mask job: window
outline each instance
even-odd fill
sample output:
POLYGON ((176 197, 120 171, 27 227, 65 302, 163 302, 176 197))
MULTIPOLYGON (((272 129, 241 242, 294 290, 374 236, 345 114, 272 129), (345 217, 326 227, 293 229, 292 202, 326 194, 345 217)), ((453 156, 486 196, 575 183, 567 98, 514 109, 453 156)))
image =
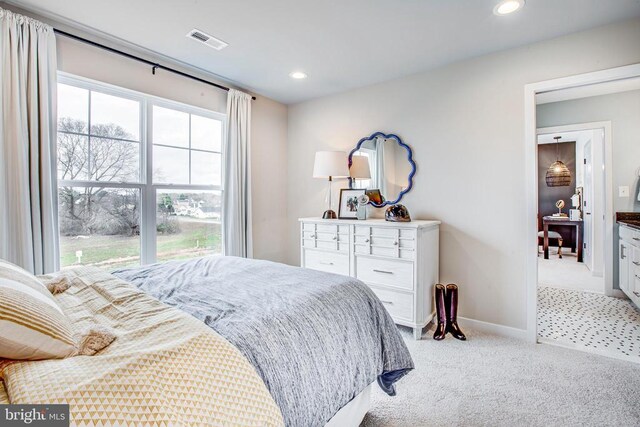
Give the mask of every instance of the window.
POLYGON ((61 268, 76 264, 92 265, 108 269, 174 259, 181 259, 221 252, 222 140, 225 122, 224 115, 123 89, 66 75, 60 75, 58 86, 58 131, 57 144, 58 208, 60 234, 61 268))

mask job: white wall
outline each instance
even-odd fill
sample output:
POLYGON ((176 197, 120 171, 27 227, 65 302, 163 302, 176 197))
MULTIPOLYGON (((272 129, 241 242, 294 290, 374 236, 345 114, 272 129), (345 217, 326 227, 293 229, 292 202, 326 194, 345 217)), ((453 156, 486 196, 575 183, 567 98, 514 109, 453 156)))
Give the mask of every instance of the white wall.
MULTIPOLYGON (((281 237, 287 233, 285 221, 287 204, 285 191, 287 155, 286 149, 287 133, 287 106, 259 95, 252 105, 252 182, 254 257, 283 262, 286 252, 286 241, 281 237)), ((227 93, 214 87, 161 70, 152 75, 149 66, 62 36, 57 36, 58 69, 76 75, 219 112, 225 113, 227 93)), ((152 60, 159 60, 144 52, 138 52, 126 46, 121 46, 64 25, 0 2, 1 7, 39 19, 61 29, 152 60)), ((208 80, 227 86, 229 83, 160 59, 161 63, 208 80)))
POLYGON ((297 265, 299 258, 297 217, 321 215, 323 208, 323 190, 326 184, 311 177, 314 151, 327 149, 350 150, 359 139, 376 131, 395 132, 413 147, 418 168, 414 189, 402 200, 414 218, 441 220, 440 272, 442 283, 458 283, 461 288, 460 314, 466 317, 521 329, 526 329, 525 255, 524 248, 527 231, 525 221, 524 84, 640 62, 640 20, 634 20, 465 61, 431 71, 295 105, 289 107, 288 244, 288 262, 297 265))
MULTIPOLYGON (((640 204, 637 199, 640 188, 640 181, 638 175, 640 168, 640 90, 632 91, 545 104, 537 106, 537 121, 538 127, 548 127, 600 121, 611 121, 612 131, 612 146, 613 212, 625 212, 640 211, 640 204), (630 190, 630 197, 619 197, 618 186, 628 186, 630 190)), ((614 226, 613 259, 618 259, 618 242, 617 227, 614 226)), ((617 263, 614 263, 614 288, 618 288, 618 282, 617 263)))

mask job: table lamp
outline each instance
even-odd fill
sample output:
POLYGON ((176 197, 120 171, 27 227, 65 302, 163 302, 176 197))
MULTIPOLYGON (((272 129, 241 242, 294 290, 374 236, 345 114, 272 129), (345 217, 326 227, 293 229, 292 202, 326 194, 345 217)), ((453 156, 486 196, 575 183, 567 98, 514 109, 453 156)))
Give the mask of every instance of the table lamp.
POLYGON ((350 176, 353 180, 366 180, 371 179, 371 175, 369 162, 369 158, 366 156, 352 156, 351 163, 349 170, 350 176))
POLYGON ((315 160, 314 164, 313 177, 316 178, 328 179, 328 209, 324 212, 323 217, 325 219, 336 219, 337 217, 336 213, 332 209, 332 202, 331 198, 332 194, 332 184, 333 178, 345 178, 349 176, 349 172, 346 152, 338 151, 318 151, 315 155, 315 160))

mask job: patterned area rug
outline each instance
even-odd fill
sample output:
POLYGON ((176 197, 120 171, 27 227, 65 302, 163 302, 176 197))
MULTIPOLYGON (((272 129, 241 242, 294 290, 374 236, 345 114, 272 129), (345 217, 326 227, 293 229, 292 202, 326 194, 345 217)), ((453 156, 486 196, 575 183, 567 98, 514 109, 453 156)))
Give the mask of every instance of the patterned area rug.
POLYGON ((640 311, 630 301, 593 293, 539 286, 538 291, 538 334, 540 342, 555 344, 626 360, 640 362, 640 311))

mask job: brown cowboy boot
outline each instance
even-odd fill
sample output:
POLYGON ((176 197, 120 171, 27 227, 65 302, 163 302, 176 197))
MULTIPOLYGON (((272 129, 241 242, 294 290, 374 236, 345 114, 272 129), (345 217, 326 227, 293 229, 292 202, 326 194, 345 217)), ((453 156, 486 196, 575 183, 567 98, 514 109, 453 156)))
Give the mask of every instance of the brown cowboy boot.
POLYGON ((450 333, 455 338, 461 340, 466 340, 466 337, 459 327, 457 323, 458 292, 458 286, 454 284, 450 284, 446 286, 445 304, 447 312, 447 319, 446 332, 450 333))
POLYGON ((447 310, 445 304, 445 286, 441 284, 435 284, 435 301, 437 317, 437 325, 432 339, 439 340, 444 339, 447 332, 447 310))

